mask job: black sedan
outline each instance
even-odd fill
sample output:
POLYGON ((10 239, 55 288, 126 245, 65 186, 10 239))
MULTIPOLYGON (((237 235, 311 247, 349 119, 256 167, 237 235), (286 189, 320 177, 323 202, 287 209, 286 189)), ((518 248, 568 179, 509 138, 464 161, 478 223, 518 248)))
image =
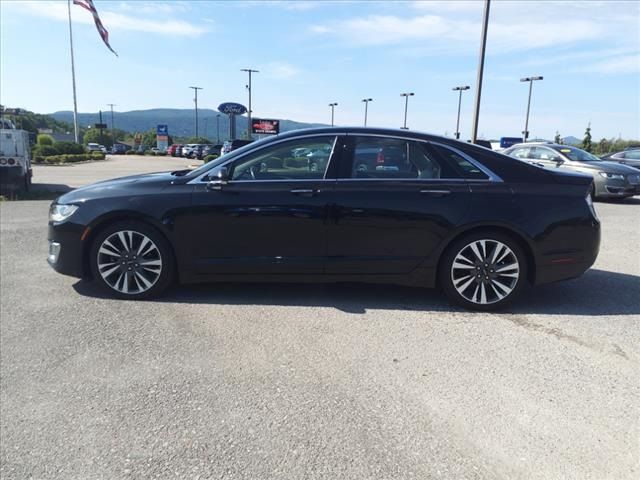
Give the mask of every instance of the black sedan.
POLYGON ((51 204, 49 227, 49 264, 61 273, 93 280, 116 298, 139 299, 158 295, 177 280, 183 283, 222 281, 338 282, 356 281, 442 287, 451 300, 470 309, 489 310, 505 306, 528 284, 540 284, 577 277, 591 267, 599 251, 600 225, 590 200, 593 179, 585 175, 548 171, 471 144, 441 137, 399 130, 356 128, 324 128, 291 132, 247 145, 197 169, 141 175, 97 183, 65 194, 51 204), (308 162, 294 154, 304 148, 313 151, 329 149, 330 155, 322 168, 310 169, 308 162), (402 155, 383 155, 363 170, 356 160, 369 151, 402 151, 402 155))

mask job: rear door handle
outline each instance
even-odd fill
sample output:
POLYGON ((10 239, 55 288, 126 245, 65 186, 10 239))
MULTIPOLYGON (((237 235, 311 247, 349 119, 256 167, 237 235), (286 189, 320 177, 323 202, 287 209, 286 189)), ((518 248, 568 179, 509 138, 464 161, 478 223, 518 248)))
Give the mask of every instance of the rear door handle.
POLYGON ((293 189, 289 192, 295 195, 302 196, 306 196, 308 197, 316 195, 319 191, 320 190, 310 189, 293 189))
POLYGON ((448 195, 452 192, 450 190, 446 190, 428 189, 422 189, 421 191, 420 189, 420 194, 432 196, 443 196, 448 195))

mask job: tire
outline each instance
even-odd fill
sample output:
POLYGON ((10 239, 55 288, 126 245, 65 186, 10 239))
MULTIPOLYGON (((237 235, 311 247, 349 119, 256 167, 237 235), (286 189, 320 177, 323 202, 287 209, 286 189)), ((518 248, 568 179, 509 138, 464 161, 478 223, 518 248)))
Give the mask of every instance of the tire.
POLYGON ((444 292, 452 302, 471 310, 486 311, 498 310, 510 304, 518 295, 527 282, 527 259, 521 247, 510 236, 495 232, 477 232, 463 237, 452 244, 445 252, 440 263, 439 280, 444 292))
POLYGON ((90 267, 95 281, 112 297, 135 300, 153 298, 162 294, 171 284, 175 277, 175 260, 169 243, 158 231, 143 222, 135 221, 122 221, 110 225, 95 237, 90 252, 90 267))

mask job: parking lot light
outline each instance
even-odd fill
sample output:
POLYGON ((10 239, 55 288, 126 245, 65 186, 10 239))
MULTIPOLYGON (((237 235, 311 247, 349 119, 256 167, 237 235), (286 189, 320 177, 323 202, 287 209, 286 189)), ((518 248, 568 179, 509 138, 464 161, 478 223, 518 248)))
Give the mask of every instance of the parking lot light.
POLYGON ((405 97, 405 102, 404 119, 404 123, 403 127, 400 128, 404 129, 408 129, 407 126, 407 118, 408 104, 408 100, 409 96, 414 96, 414 92, 407 92, 405 93, 401 93, 400 95, 401 97, 405 97))
POLYGON ((195 93, 194 101, 195 103, 195 136, 198 137, 198 90, 203 89, 202 87, 194 86, 190 86, 189 88, 193 89, 195 93))
POLYGON ((252 73, 258 73, 260 71, 249 68, 240 70, 244 72, 247 72, 249 77, 247 86, 248 92, 248 119, 247 138, 250 139, 252 138, 252 73))
POLYGON ((366 98, 361 101, 365 103, 364 124, 365 128, 367 125, 368 103, 374 100, 371 98, 366 98))
POLYGON ((525 77, 520 79, 520 82, 529 82, 529 90, 527 107, 526 114, 525 127, 523 132, 523 141, 527 143, 528 135, 529 137, 528 125, 530 110, 531 99, 532 93, 532 86, 534 81, 543 80, 543 76, 534 76, 530 77, 525 77))
POLYGON ((460 120, 461 104, 461 97, 462 91, 469 90, 471 86, 458 86, 451 89, 454 91, 458 91, 459 93, 459 97, 457 115, 457 122, 456 127, 455 138, 458 139, 460 138, 459 124, 460 120))
POLYGON ((338 104, 337 102, 334 102, 329 104, 330 108, 331 106, 331 125, 333 128, 334 124, 334 109, 338 104))

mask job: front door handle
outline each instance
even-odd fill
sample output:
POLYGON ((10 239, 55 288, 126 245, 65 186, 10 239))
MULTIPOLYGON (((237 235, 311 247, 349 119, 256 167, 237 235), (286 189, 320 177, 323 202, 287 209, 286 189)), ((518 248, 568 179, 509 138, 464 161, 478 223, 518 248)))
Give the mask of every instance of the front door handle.
POLYGON ((422 189, 421 191, 420 189, 420 194, 432 196, 438 196, 436 197, 448 195, 452 192, 449 190, 427 189, 422 189))
POLYGON ((319 191, 320 190, 310 189, 293 189, 289 192, 295 195, 301 196, 305 196, 310 197, 316 195, 319 191))

